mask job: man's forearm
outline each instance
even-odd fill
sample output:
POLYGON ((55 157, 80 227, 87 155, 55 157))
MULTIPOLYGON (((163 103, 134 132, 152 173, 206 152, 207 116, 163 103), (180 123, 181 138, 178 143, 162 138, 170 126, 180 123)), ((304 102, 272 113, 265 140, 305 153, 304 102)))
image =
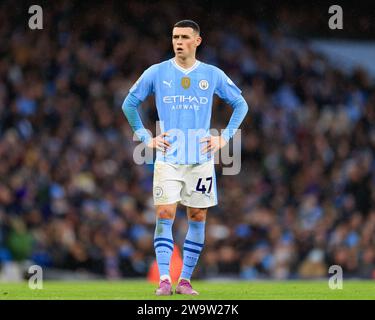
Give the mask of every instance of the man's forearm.
POLYGON ((128 94, 122 105, 122 109, 130 125, 133 130, 137 135, 139 139, 147 145, 148 143, 152 138, 152 137, 145 128, 140 117, 139 113, 137 109, 141 102, 140 100, 130 93, 131 94, 128 94))
POLYGON ((222 137, 227 141, 229 141, 233 136, 241 124, 244 118, 248 111, 248 106, 245 100, 241 95, 235 102, 231 105, 234 111, 233 112, 229 122, 222 134, 222 137))

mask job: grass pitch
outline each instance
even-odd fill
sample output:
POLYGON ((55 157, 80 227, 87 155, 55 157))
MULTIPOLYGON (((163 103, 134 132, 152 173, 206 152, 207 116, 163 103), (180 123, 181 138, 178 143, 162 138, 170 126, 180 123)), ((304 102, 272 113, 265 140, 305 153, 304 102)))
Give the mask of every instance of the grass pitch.
POLYGON ((192 283, 195 289, 200 292, 199 296, 190 296, 174 295, 166 297, 158 297, 153 294, 157 285, 142 281, 123 280, 125 281, 91 281, 87 282, 73 281, 68 282, 48 281, 43 282, 43 289, 29 289, 27 282, 17 283, 0 283, 0 300, 115 300, 234 300, 348 300, 375 300, 375 280, 361 281, 344 280, 343 289, 331 290, 328 286, 328 281, 259 281, 253 282, 249 281, 227 282, 193 281, 192 283))

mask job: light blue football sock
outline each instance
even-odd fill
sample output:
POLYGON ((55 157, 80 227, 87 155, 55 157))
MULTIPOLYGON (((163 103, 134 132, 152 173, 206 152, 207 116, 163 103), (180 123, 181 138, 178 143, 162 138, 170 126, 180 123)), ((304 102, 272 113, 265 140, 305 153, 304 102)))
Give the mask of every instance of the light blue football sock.
POLYGON ((154 236, 154 245, 156 256, 160 277, 164 276, 168 276, 170 279, 170 262, 173 250, 174 244, 172 233, 172 229, 173 221, 172 219, 157 219, 156 224, 154 236))
POLYGON ((180 278, 187 279, 185 280, 190 280, 193 272, 198 261, 201 252, 203 248, 205 236, 205 221, 201 222, 189 220, 189 225, 188 230, 184 244, 183 257, 183 266, 180 278))

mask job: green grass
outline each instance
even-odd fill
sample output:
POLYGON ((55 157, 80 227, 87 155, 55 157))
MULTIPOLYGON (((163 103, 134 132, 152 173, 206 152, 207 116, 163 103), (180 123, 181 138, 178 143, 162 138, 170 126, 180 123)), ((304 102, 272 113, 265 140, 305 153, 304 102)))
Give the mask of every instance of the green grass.
POLYGON ((289 281, 223 282, 193 281, 194 288, 199 291, 200 295, 196 297, 176 295, 165 297, 158 297, 154 296, 155 285, 144 281, 127 281, 101 281, 79 282, 45 281, 42 289, 30 290, 27 282, 17 283, 0 283, 0 300, 8 299, 14 300, 18 299, 35 300, 88 300, 92 299, 131 300, 191 300, 197 300, 201 299, 210 300, 230 300, 234 299, 245 300, 261 300, 265 299, 278 300, 310 300, 317 299, 321 300, 360 299, 368 299, 375 300, 375 281, 344 281, 343 290, 331 290, 328 286, 328 281, 289 281))

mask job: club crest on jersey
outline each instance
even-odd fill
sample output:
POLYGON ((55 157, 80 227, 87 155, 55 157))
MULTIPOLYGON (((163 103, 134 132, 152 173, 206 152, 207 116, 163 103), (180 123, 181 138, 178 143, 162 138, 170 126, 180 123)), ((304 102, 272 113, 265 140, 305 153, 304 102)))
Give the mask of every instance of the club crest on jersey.
POLYGON ((163 189, 161 187, 157 186, 156 188, 155 186, 154 193, 156 198, 160 198, 163 194, 163 189))
POLYGON ((203 90, 207 90, 209 86, 209 84, 207 80, 203 80, 199 81, 199 88, 203 90))
POLYGON ((189 77, 183 77, 181 80, 181 84, 184 89, 188 89, 190 86, 191 82, 189 77))

